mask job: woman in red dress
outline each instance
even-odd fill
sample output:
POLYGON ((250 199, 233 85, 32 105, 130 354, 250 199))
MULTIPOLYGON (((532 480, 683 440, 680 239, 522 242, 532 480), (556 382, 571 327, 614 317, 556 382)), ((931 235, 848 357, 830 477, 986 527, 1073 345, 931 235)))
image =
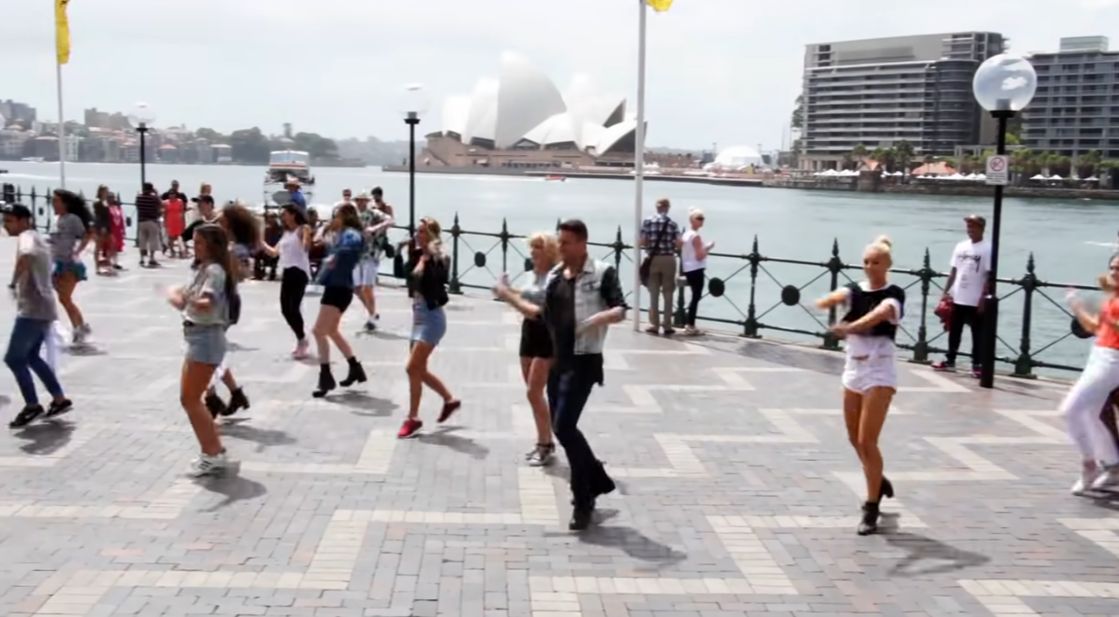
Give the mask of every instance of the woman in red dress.
POLYGON ((108 198, 110 221, 111 248, 108 257, 112 264, 113 270, 120 270, 124 269, 118 264, 118 256, 124 249, 125 229, 126 223, 122 208, 119 202, 114 195, 110 191, 108 198))
POLYGON ((171 195, 164 203, 164 221, 166 233, 172 256, 185 257, 185 247, 182 240, 185 224, 185 203, 176 195, 171 195))

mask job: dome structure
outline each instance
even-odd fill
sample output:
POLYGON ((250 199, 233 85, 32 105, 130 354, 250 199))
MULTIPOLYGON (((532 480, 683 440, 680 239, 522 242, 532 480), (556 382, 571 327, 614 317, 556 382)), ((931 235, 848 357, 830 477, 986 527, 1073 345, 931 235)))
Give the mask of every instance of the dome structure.
POLYGON ((448 96, 443 105, 442 132, 444 136, 457 138, 465 144, 494 149, 574 149, 602 154, 632 141, 631 135, 636 128, 636 122, 625 118, 626 102, 623 97, 601 94, 587 74, 577 74, 563 95, 552 81, 520 54, 507 52, 502 55, 499 79, 483 78, 477 82, 471 95, 448 96))

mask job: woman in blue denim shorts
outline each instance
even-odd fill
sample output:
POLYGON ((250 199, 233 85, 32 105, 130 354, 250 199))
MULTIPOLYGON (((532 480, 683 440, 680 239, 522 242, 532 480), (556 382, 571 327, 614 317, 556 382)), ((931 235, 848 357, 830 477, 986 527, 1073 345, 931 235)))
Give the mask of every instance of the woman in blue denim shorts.
POLYGON ((51 253, 53 264, 53 282, 60 303, 68 315, 72 327, 74 344, 83 344, 91 331, 72 296, 79 282, 86 280, 86 268, 80 257, 94 237, 93 217, 82 196, 67 190, 58 189, 53 192, 53 209, 58 218, 54 228, 50 233, 51 253))
POLYGON ((425 384, 442 397, 443 406, 437 422, 442 423, 461 407, 461 402, 453 396, 444 384, 428 367, 429 358, 446 333, 446 316, 443 308, 448 302, 447 284, 450 260, 443 250, 440 225, 436 220, 426 217, 421 219, 415 236, 409 245, 409 258, 407 266, 409 295, 413 302, 413 327, 411 335, 411 350, 406 368, 410 387, 410 413, 398 432, 398 438, 412 437, 423 426, 419 416, 422 388, 425 384))

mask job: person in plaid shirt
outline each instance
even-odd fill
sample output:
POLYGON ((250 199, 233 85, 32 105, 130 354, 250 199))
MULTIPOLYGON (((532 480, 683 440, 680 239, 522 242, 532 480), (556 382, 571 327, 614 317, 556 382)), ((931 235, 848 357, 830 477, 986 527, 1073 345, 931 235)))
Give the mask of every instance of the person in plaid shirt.
POLYGON ((682 237, 680 229, 676 222, 669 218, 670 200, 663 198, 656 203, 657 214, 646 219, 642 222, 640 245, 651 259, 649 276, 647 285, 650 295, 650 307, 649 311, 650 325, 645 332, 657 335, 662 326, 665 335, 670 337, 674 332, 672 325, 672 300, 675 289, 678 269, 676 258, 676 254, 682 244, 682 237), (664 305, 664 320, 661 319, 660 302, 663 298, 664 305))

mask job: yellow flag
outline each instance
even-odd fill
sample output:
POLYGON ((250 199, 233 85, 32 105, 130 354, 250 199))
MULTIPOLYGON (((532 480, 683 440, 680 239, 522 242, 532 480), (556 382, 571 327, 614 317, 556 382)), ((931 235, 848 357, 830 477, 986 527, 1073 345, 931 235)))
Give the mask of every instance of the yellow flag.
POLYGON ((59 64, 66 64, 70 56, 70 37, 67 13, 67 6, 71 0, 55 0, 56 34, 57 60, 59 64))
POLYGON ((669 10, 674 0, 646 0, 646 3, 651 7, 658 12, 664 12, 669 10))

